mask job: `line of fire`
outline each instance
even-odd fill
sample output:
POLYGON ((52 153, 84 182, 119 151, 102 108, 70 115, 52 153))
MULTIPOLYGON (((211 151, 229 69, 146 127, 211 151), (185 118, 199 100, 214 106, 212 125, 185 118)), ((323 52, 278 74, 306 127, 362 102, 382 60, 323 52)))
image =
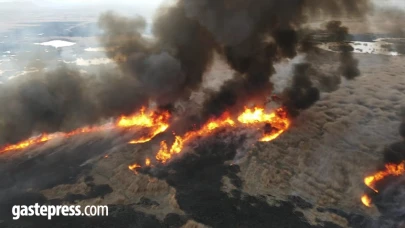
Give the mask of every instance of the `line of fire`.
MULTIPOLYGON (((160 143, 160 148, 155 157, 154 160, 160 163, 167 163, 174 155, 182 153, 183 149, 189 142, 198 137, 203 137, 211 134, 217 130, 222 128, 243 127, 249 127, 256 128, 262 132, 262 136, 257 140, 267 142, 275 139, 290 127, 291 122, 286 111, 283 107, 277 109, 266 114, 265 108, 255 107, 253 108, 245 108, 244 112, 234 118, 227 111, 219 117, 211 119, 205 124, 201 128, 190 131, 183 135, 177 135, 174 131, 175 139, 173 144, 169 146, 165 140, 160 143)), ((80 128, 69 132, 47 133, 43 133, 37 136, 22 141, 15 144, 7 145, 0 149, 1 153, 9 152, 17 150, 22 150, 58 138, 69 138, 79 135, 110 130, 119 129, 130 130, 134 128, 143 128, 147 129, 147 133, 139 138, 132 139, 128 144, 140 144, 148 142, 154 138, 159 134, 164 132, 169 128, 170 124, 171 115, 168 111, 161 112, 148 110, 144 107, 134 114, 129 116, 122 116, 112 123, 98 126, 92 126, 80 128)), ((143 166, 138 164, 129 165, 130 171, 143 166)), ((146 158, 145 165, 150 167, 151 163, 151 158, 146 158)))

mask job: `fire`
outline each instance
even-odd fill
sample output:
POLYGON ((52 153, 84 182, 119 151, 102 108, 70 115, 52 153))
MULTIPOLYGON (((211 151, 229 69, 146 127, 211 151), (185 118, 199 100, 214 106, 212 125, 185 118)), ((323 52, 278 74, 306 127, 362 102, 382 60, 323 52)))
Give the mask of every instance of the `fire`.
POLYGON ((140 138, 141 139, 136 139, 129 142, 131 144, 139 144, 147 142, 151 140, 157 135, 165 131, 169 126, 168 124, 164 123, 159 123, 157 127, 154 127, 152 131, 148 136, 140 138))
POLYGON ((129 142, 131 144, 138 144, 147 142, 153 139, 157 135, 167 130, 168 126, 169 128, 168 119, 170 118, 170 114, 168 112, 164 112, 160 114, 153 112, 145 113, 145 108, 142 108, 139 114, 128 117, 123 117, 117 122, 117 126, 122 127, 132 127, 137 126, 151 128, 151 132, 146 136, 142 137, 139 139, 135 139, 129 142))
POLYGON ((147 109, 143 106, 139 112, 133 115, 128 117, 124 116, 120 117, 116 124, 117 127, 120 127, 125 128, 137 126, 146 127, 155 127, 155 125, 160 125, 167 122, 170 116, 171 115, 167 112, 160 113, 154 112, 150 112, 146 113, 145 111, 147 109))
POLYGON ((369 207, 371 207, 371 202, 372 202, 371 198, 367 195, 363 195, 361 199, 362 203, 366 206, 369 207))
POLYGON ((62 137, 67 138, 68 138, 72 137, 76 135, 94 132, 98 132, 109 128, 109 125, 102 125, 104 126, 94 127, 86 127, 78 129, 75 130, 70 132, 64 133, 56 133, 50 134, 44 133, 38 136, 30 138, 30 139, 22 141, 16 144, 5 146, 4 148, 0 149, 0 153, 1 153, 14 150, 21 150, 31 146, 49 141, 53 139, 62 137))
POLYGON ((220 118, 211 120, 199 130, 186 133, 183 137, 176 136, 175 141, 169 149, 166 142, 162 140, 160 148, 155 158, 162 163, 166 163, 172 156, 181 152, 185 144, 197 137, 205 136, 210 134, 219 128, 240 126, 249 126, 261 124, 269 124, 271 128, 270 131, 265 132, 260 141, 265 141, 267 142, 273 140, 282 134, 286 130, 288 129, 291 123, 287 116, 287 113, 284 108, 280 108, 269 114, 265 113, 264 108, 256 108, 253 109, 245 108, 245 111, 237 117, 237 121, 233 120, 229 114, 230 113, 224 113, 220 118))
POLYGON ((160 113, 154 112, 146 112, 144 107, 139 112, 134 114, 130 116, 122 116, 113 124, 108 124, 99 126, 95 126, 91 127, 89 126, 77 129, 70 132, 64 133, 56 133, 50 134, 44 133, 38 136, 20 142, 16 144, 6 146, 0 149, 0 153, 15 150, 21 150, 37 144, 43 143, 56 138, 69 138, 81 134, 89 133, 98 132, 110 129, 126 129, 134 127, 141 127, 150 128, 150 133, 146 136, 136 140, 130 141, 134 143, 146 142, 151 140, 155 136, 160 133, 165 131, 169 126, 167 122, 171 115, 167 112, 160 113))
POLYGON ((129 165, 128 168, 133 171, 134 171, 139 168, 141 168, 141 166, 137 164, 132 164, 134 165, 129 165))
MULTIPOLYGON (((199 129, 190 131, 182 136, 175 135, 175 139, 170 148, 165 140, 160 143, 160 148, 155 157, 158 162, 165 163, 175 155, 180 153, 187 144, 195 138, 210 135, 218 129, 226 127, 265 127, 263 135, 259 141, 270 141, 276 138, 289 128, 291 123, 284 108, 280 108, 271 113, 266 113, 264 109, 257 107, 253 109, 245 108, 244 112, 234 119, 229 113, 225 112, 221 117, 209 120, 206 124, 199 129)), ((168 112, 160 112, 148 111, 143 107, 140 111, 130 116, 122 116, 113 123, 99 126, 89 127, 84 127, 70 132, 49 134, 44 133, 40 135, 13 145, 9 145, 0 150, 0 152, 4 152, 14 150, 19 150, 60 137, 68 138, 76 135, 94 132, 99 132, 108 129, 131 129, 135 127, 148 128, 148 134, 138 139, 134 139, 129 142, 131 144, 145 143, 153 139, 158 134, 166 131, 169 127, 169 120, 171 116, 168 112)), ((128 167, 131 171, 141 167, 138 163, 128 167)), ((151 165, 151 161, 148 157, 145 162, 146 167, 151 165)))
POLYGON ((383 180, 385 177, 390 176, 399 176, 405 173, 405 162, 402 162, 402 163, 398 165, 394 164, 386 164, 385 167, 386 168, 384 171, 380 171, 376 173, 373 175, 369 176, 364 179, 364 182, 366 185, 377 193, 378 193, 378 191, 375 186, 375 184, 379 181, 383 180))
POLYGON ((168 151, 168 147, 166 141, 162 141, 160 144, 160 149, 157 154, 156 157, 156 159, 163 162, 163 163, 169 159, 170 159, 171 155, 171 151, 172 150, 168 151))
MULTIPOLYGON (((371 189, 377 193, 379 192, 376 187, 376 183, 380 181, 389 176, 399 176, 405 174, 405 162, 403 162, 399 164, 386 164, 385 166, 385 170, 376 172, 375 174, 368 176, 364 179, 364 183, 371 189)), ((371 203, 371 200, 369 196, 365 195, 361 199, 364 205, 369 207, 371 203)))
POLYGON ((219 119, 211 120, 200 129, 196 131, 191 131, 187 133, 182 137, 178 136, 175 136, 175 140, 169 150, 166 142, 164 141, 161 142, 160 149, 156 155, 156 159, 162 163, 166 163, 172 156, 181 152, 185 144, 195 138, 199 136, 209 135, 214 131, 219 128, 227 126, 234 126, 235 122, 231 119, 228 113, 224 113, 219 119))
POLYGON ((270 114, 266 114, 264 108, 258 108, 250 109, 246 108, 244 112, 238 117, 238 121, 241 123, 250 125, 254 124, 263 123, 269 124, 271 128, 270 131, 265 132, 263 137, 259 140, 263 142, 268 142, 273 140, 280 136, 283 132, 289 128, 291 122, 287 116, 287 112, 284 108, 280 108, 270 114))
POLYGON ((54 135, 42 134, 42 135, 26 140, 13 145, 10 145, 3 148, 0 152, 4 152, 8 151, 15 150, 23 149, 30 146, 31 145, 40 143, 48 141, 56 137, 54 135))

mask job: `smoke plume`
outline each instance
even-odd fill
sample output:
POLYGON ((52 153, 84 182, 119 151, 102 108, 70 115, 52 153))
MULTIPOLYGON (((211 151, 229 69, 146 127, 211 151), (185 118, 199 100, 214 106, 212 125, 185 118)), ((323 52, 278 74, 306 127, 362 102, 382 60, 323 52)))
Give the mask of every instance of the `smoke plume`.
POLYGON ((398 129, 399 133, 403 140, 397 142, 392 144, 385 148, 384 153, 384 163, 389 163, 398 164, 404 161, 405 161, 405 109, 401 112, 402 122, 400 125, 398 129))
POLYGON ((10 83, 1 85, 0 103, 3 107, 0 111, 0 143, 15 142, 29 136, 34 133, 45 132, 53 132, 63 130, 70 130, 85 125, 97 123, 103 119, 127 113, 132 113, 134 109, 140 108, 142 104, 146 104, 147 100, 145 96, 138 91, 133 79, 122 77, 115 72, 106 72, 99 77, 87 75, 87 77, 81 75, 79 71, 71 69, 65 66, 61 66, 56 70, 48 72, 39 72, 29 75, 29 77, 20 77, 10 81, 10 83))
MULTIPOLYGON (((353 79, 360 74, 357 61, 351 54, 351 46, 345 42, 348 34, 348 29, 342 26, 340 21, 330 21, 324 30, 308 32, 303 26, 306 22, 305 18, 323 14, 337 16, 364 17, 369 7, 369 1, 358 1, 354 3, 347 1, 282 1, 257 1, 253 4, 240 1, 233 3, 226 1, 215 1, 205 0, 197 3, 189 1, 184 4, 189 16, 196 19, 215 35, 216 40, 222 44, 222 53, 227 60, 230 66, 238 72, 233 79, 224 84, 219 92, 210 96, 205 103, 205 115, 213 114, 217 115, 225 111, 251 101, 258 102, 265 102, 266 95, 271 94, 273 86, 270 82, 270 78, 274 71, 273 65, 283 59, 296 57, 298 51, 307 52, 314 50, 309 35, 318 32, 327 32, 329 42, 337 42, 341 53, 340 62, 340 71, 336 80, 329 80, 324 75, 322 83, 330 87, 338 87, 340 75, 348 79, 353 79)), ((301 65, 296 68, 292 86, 286 89, 284 104, 290 108, 291 113, 297 113, 299 109, 305 109, 309 107, 319 99, 319 92, 317 88, 313 87, 307 70, 310 66, 301 65)))
MULTIPOLYGON (((106 50, 107 56, 116 62, 118 68, 114 71, 103 71, 98 75, 84 75, 75 70, 63 66, 54 71, 48 72, 41 71, 32 76, 25 77, 3 86, 0 98, 0 105, 5 108, 0 109, 0 144, 14 142, 38 132, 58 131, 99 122, 104 119, 133 112, 152 101, 161 107, 169 107, 177 101, 189 99, 190 93, 200 88, 205 71, 210 67, 213 60, 214 53, 218 53, 236 72, 233 78, 225 83, 218 91, 212 91, 207 94, 201 117, 202 121, 214 115, 218 115, 225 111, 237 111, 249 102, 264 103, 267 97, 271 95, 273 86, 269 79, 275 72, 273 65, 281 60, 293 58, 300 52, 309 52, 313 48, 301 48, 312 42, 311 38, 303 35, 309 18, 364 17, 368 11, 370 4, 368 0, 353 1, 341 0, 326 1, 312 0, 294 0, 282 1, 270 0, 242 1, 216 0, 184 1, 180 0, 176 4, 160 10, 153 24, 153 39, 146 38, 142 35, 146 28, 146 21, 142 18, 126 18, 110 12, 100 15, 99 26, 104 32, 100 39, 106 50)), ((307 64, 302 64, 296 67, 292 84, 286 91, 283 103, 290 108, 292 112, 307 108, 319 99, 319 92, 311 82, 307 64)), ((352 79, 359 75, 357 64, 344 40, 349 31, 339 22, 333 21, 327 24, 325 29, 341 46, 340 74, 348 79, 352 79)))
POLYGON ((309 55, 308 59, 315 59, 314 55, 324 56, 326 54, 316 51, 315 42, 311 42, 310 37, 319 34, 323 34, 324 38, 330 42, 335 42, 337 50, 339 51, 339 58, 340 64, 337 70, 333 72, 322 72, 318 70, 309 62, 295 65, 294 73, 291 85, 284 91, 283 96, 285 100, 284 105, 288 108, 291 115, 297 115, 299 111, 311 107, 314 103, 320 99, 320 90, 328 91, 332 91, 336 90, 341 82, 341 78, 342 76, 348 80, 352 80, 361 74, 358 68, 358 60, 353 57, 353 48, 347 43, 347 36, 349 35, 348 28, 343 26, 341 21, 330 21, 325 25, 323 30, 304 31, 305 37, 302 44, 301 50, 309 55), (312 80, 317 81, 318 83, 318 87, 314 86, 312 80))

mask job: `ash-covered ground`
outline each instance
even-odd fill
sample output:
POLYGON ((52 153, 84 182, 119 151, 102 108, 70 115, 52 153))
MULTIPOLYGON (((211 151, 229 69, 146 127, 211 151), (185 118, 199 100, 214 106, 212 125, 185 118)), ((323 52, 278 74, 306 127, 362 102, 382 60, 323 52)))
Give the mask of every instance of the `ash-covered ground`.
MULTIPOLYGON (((363 182, 364 177, 374 172, 383 159, 383 152, 387 146, 402 139, 399 132, 404 113, 405 69, 401 35, 395 34, 394 39, 385 39, 382 44, 373 40, 394 37, 386 31, 366 33, 369 30, 352 21, 342 23, 356 29, 346 40, 351 41, 355 52, 353 58, 358 59, 360 74, 355 80, 339 79, 328 84, 315 77, 316 85, 322 87, 319 101, 292 118, 292 127, 272 142, 257 142, 250 130, 236 131, 224 128, 215 134, 193 141, 189 147, 167 163, 132 171, 127 166, 145 160, 145 156, 157 153, 160 142, 166 135, 159 135, 149 142, 135 146, 127 143, 135 133, 113 131, 94 133, 65 139, 54 140, 19 151, 11 151, 0 154, 0 227, 270 227, 270 228, 394 228, 403 226, 403 214, 391 215, 390 202, 368 208, 359 199, 368 190, 363 182), (11 208, 13 205, 42 204, 110 205, 109 217, 53 217, 50 222, 46 218, 31 217, 12 222, 11 208)), ((96 21, 37 22, 12 27, 1 32, 0 82, 2 86, 13 80, 21 80, 33 73, 55 68, 58 63, 79 69, 79 72, 89 77, 116 67, 116 58, 108 58, 97 37, 101 33, 96 21)), ((275 93, 282 93, 294 75, 294 65, 306 59, 318 72, 332 72, 339 68, 340 56, 333 48, 337 42, 324 43, 315 49, 317 51, 288 58, 274 64, 276 73, 271 78, 275 93)), ((222 84, 233 77, 235 70, 231 69, 224 58, 216 54, 211 67, 204 74, 202 85, 189 96, 188 102, 180 101, 172 111, 184 114, 198 109, 204 105, 204 94, 220 89, 222 84)), ((19 132, 13 129, 7 131, 7 125, 0 121, 2 141, 9 135, 15 136, 19 132)), ((33 128, 22 134, 36 133, 34 124, 27 127, 33 128)), ((150 31, 141 35, 150 40, 150 31)), ((276 105, 268 99, 268 109, 276 105)), ((374 24, 379 29, 385 25, 374 24)), ((76 113, 66 109, 72 115, 76 113)))

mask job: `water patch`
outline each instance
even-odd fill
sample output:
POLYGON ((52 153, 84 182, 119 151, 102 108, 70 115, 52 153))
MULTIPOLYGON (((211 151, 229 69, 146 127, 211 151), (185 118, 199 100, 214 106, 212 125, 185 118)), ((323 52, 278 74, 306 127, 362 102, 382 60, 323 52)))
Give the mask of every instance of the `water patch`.
POLYGON ((72 46, 76 44, 77 43, 61 40, 54 40, 50 41, 41 43, 34 43, 37 45, 47 46, 51 46, 57 48, 72 46))
POLYGON ((63 62, 68 63, 75 64, 79 66, 84 66, 99 65, 112 63, 112 60, 107 58, 101 58, 87 59, 79 58, 74 61, 65 61, 63 62))
POLYGON ((106 49, 102 47, 98 47, 94 48, 88 47, 90 48, 86 48, 85 51, 90 52, 105 52, 106 50, 106 49))
MULTIPOLYGON (((352 46, 354 53, 369 54, 386 55, 391 56, 395 56, 402 55, 402 51, 401 45, 405 45, 398 43, 401 41, 405 43, 403 39, 394 40, 390 39, 384 39, 377 39, 372 42, 360 41, 353 41, 348 44, 352 46)), ((318 45, 319 48, 329 51, 335 52, 339 52, 339 44, 331 42, 332 43, 323 43, 318 45)))

